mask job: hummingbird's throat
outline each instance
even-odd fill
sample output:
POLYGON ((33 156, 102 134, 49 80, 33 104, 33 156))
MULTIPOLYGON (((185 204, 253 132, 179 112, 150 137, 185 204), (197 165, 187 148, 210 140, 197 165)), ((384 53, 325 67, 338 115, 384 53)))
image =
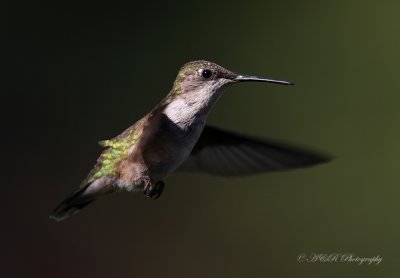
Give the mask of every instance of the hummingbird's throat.
POLYGON ((178 126, 182 128, 186 128, 191 125, 205 120, 208 114, 214 105, 217 101, 221 94, 223 86, 216 86, 212 84, 208 86, 204 86, 196 90, 193 90, 189 92, 185 90, 185 93, 175 97, 166 107, 164 111, 165 115, 178 126))

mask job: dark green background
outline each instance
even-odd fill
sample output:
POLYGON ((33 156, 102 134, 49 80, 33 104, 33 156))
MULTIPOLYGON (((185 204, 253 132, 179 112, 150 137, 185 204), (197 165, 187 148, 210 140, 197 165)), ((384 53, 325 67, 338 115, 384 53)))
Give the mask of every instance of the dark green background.
POLYGON ((1 4, 1 34, 7 64, 2 93, 2 172, 5 176, 1 188, 2 204, 0 273, 5 277, 395 277, 399 269, 400 130, 399 125, 400 5, 399 1, 193 1, 159 3, 148 1, 126 5, 110 1, 106 4, 59 2, 48 4, 33 1, 26 3, 16 1, 11 5, 1 4), (241 84, 228 89, 210 116, 209 123, 243 132, 307 146, 328 152, 337 158, 331 163, 309 169, 237 179, 226 179, 203 175, 177 174, 166 179, 167 187, 161 199, 153 202, 139 194, 118 194, 97 202, 69 220, 61 223, 50 221, 47 216, 58 202, 76 188, 94 163, 100 150, 95 141, 115 136, 151 109, 169 90, 179 68, 183 63, 196 59, 212 60, 234 71, 292 80, 297 86, 285 87, 268 84, 241 84), (361 257, 382 256, 381 265, 357 265, 353 263, 297 263, 297 255, 314 253, 351 253, 361 257))

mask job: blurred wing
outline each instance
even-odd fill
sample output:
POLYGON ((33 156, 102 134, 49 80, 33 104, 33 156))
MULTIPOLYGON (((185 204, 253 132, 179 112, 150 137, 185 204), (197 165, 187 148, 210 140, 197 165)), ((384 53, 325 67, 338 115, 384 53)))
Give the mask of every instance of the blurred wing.
POLYGON ((256 174, 265 172, 280 171, 311 166, 329 161, 329 157, 309 151, 281 144, 269 142, 257 139, 209 126, 206 126, 191 154, 185 162, 181 166, 178 170, 185 171, 198 171, 221 176, 240 176, 256 174))

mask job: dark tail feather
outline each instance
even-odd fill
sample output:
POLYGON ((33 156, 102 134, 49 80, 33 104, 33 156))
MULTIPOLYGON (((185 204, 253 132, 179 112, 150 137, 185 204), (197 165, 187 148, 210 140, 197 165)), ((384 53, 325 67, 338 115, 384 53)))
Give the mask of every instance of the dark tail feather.
POLYGON ((86 206, 95 200, 95 197, 91 194, 85 194, 85 192, 88 187, 89 186, 86 186, 76 192, 66 199, 61 203, 57 206, 50 216, 50 218, 55 220, 57 221, 61 221, 79 212, 82 208, 86 206))

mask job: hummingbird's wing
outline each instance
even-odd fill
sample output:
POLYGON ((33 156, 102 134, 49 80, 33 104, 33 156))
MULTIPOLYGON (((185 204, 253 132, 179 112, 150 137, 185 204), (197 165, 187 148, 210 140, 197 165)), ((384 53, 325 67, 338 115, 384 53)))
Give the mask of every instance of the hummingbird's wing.
POLYGON ((197 171, 204 172, 215 175, 228 176, 240 176, 256 174, 266 172, 279 171, 312 166, 313 165, 330 161, 329 157, 310 151, 297 148, 278 143, 270 142, 235 133, 210 126, 206 126, 203 131, 191 154, 178 170, 185 171, 197 171))

